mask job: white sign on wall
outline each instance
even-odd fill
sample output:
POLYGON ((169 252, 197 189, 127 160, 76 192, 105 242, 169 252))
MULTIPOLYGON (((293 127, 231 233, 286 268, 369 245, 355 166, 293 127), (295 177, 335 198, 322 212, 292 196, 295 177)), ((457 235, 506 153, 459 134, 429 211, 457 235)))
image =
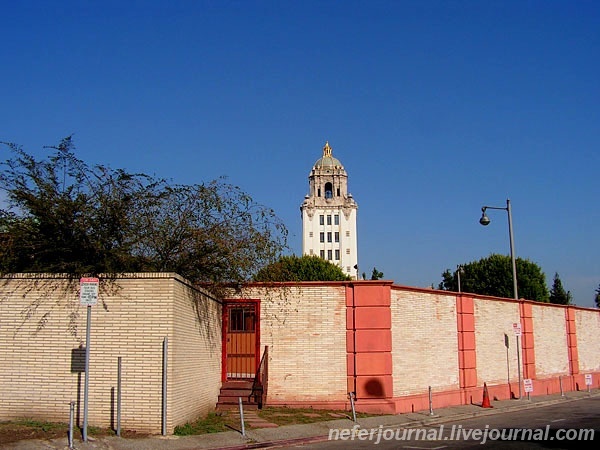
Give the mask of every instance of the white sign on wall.
POLYGON ((592 385, 592 374, 585 374, 585 385, 590 386, 592 385))
POLYGON ((516 337, 522 336, 521 335, 521 323, 513 323, 513 330, 516 337))
POLYGON ((526 393, 530 393, 533 392, 533 386, 532 379, 524 379, 523 382, 524 386, 524 390, 526 393))
POLYGON ((98 278, 80 278, 80 302, 81 306, 93 306, 97 305, 98 300, 99 280, 98 278))

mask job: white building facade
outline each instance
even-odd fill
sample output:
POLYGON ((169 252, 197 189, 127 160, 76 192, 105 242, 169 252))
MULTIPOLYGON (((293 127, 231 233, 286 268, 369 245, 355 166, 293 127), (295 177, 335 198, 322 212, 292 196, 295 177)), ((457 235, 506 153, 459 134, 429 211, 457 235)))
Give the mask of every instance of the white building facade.
POLYGON ((332 149, 326 141, 322 157, 316 161, 309 175, 309 193, 305 198, 300 208, 302 217, 303 238, 302 245, 302 252, 306 255, 316 255, 341 267, 344 273, 354 278, 358 278, 357 231, 356 221, 358 205, 348 191, 348 176, 340 161, 332 156, 332 149))

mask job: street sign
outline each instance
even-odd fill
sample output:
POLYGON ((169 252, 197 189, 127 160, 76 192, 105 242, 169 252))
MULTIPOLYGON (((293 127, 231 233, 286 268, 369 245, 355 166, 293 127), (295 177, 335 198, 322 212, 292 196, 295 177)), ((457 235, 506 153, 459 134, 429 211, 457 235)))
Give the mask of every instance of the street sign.
POLYGON ((524 379, 523 382, 524 387, 524 391, 527 393, 529 393, 533 392, 533 386, 532 379, 524 379))
POLYGON ((80 306, 93 306, 97 305, 98 300, 99 280, 98 278, 80 278, 80 306))
POLYGON ((521 324, 519 323, 513 323, 513 329, 515 336, 519 337, 520 335, 521 337, 521 324))
POLYGON ((590 386, 592 385, 592 374, 585 374, 585 385, 590 386))

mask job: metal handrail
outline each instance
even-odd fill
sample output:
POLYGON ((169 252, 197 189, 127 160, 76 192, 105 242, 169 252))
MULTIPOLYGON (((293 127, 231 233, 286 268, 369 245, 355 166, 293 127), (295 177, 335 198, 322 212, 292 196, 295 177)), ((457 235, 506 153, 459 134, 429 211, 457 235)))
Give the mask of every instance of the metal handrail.
POLYGON ((266 403, 267 394, 268 386, 268 346, 266 346, 264 351, 258 368, 255 375, 252 388, 252 392, 251 396, 254 398, 254 402, 258 404, 259 409, 263 407, 266 403))

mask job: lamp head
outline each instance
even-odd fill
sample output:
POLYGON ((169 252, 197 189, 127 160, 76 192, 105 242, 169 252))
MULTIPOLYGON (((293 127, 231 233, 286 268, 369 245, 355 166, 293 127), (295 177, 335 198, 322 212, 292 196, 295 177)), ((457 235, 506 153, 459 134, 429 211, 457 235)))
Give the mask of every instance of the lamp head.
POLYGON ((480 217, 479 223, 484 226, 485 226, 489 225, 490 221, 489 217, 483 211, 482 215, 481 219, 480 217))

